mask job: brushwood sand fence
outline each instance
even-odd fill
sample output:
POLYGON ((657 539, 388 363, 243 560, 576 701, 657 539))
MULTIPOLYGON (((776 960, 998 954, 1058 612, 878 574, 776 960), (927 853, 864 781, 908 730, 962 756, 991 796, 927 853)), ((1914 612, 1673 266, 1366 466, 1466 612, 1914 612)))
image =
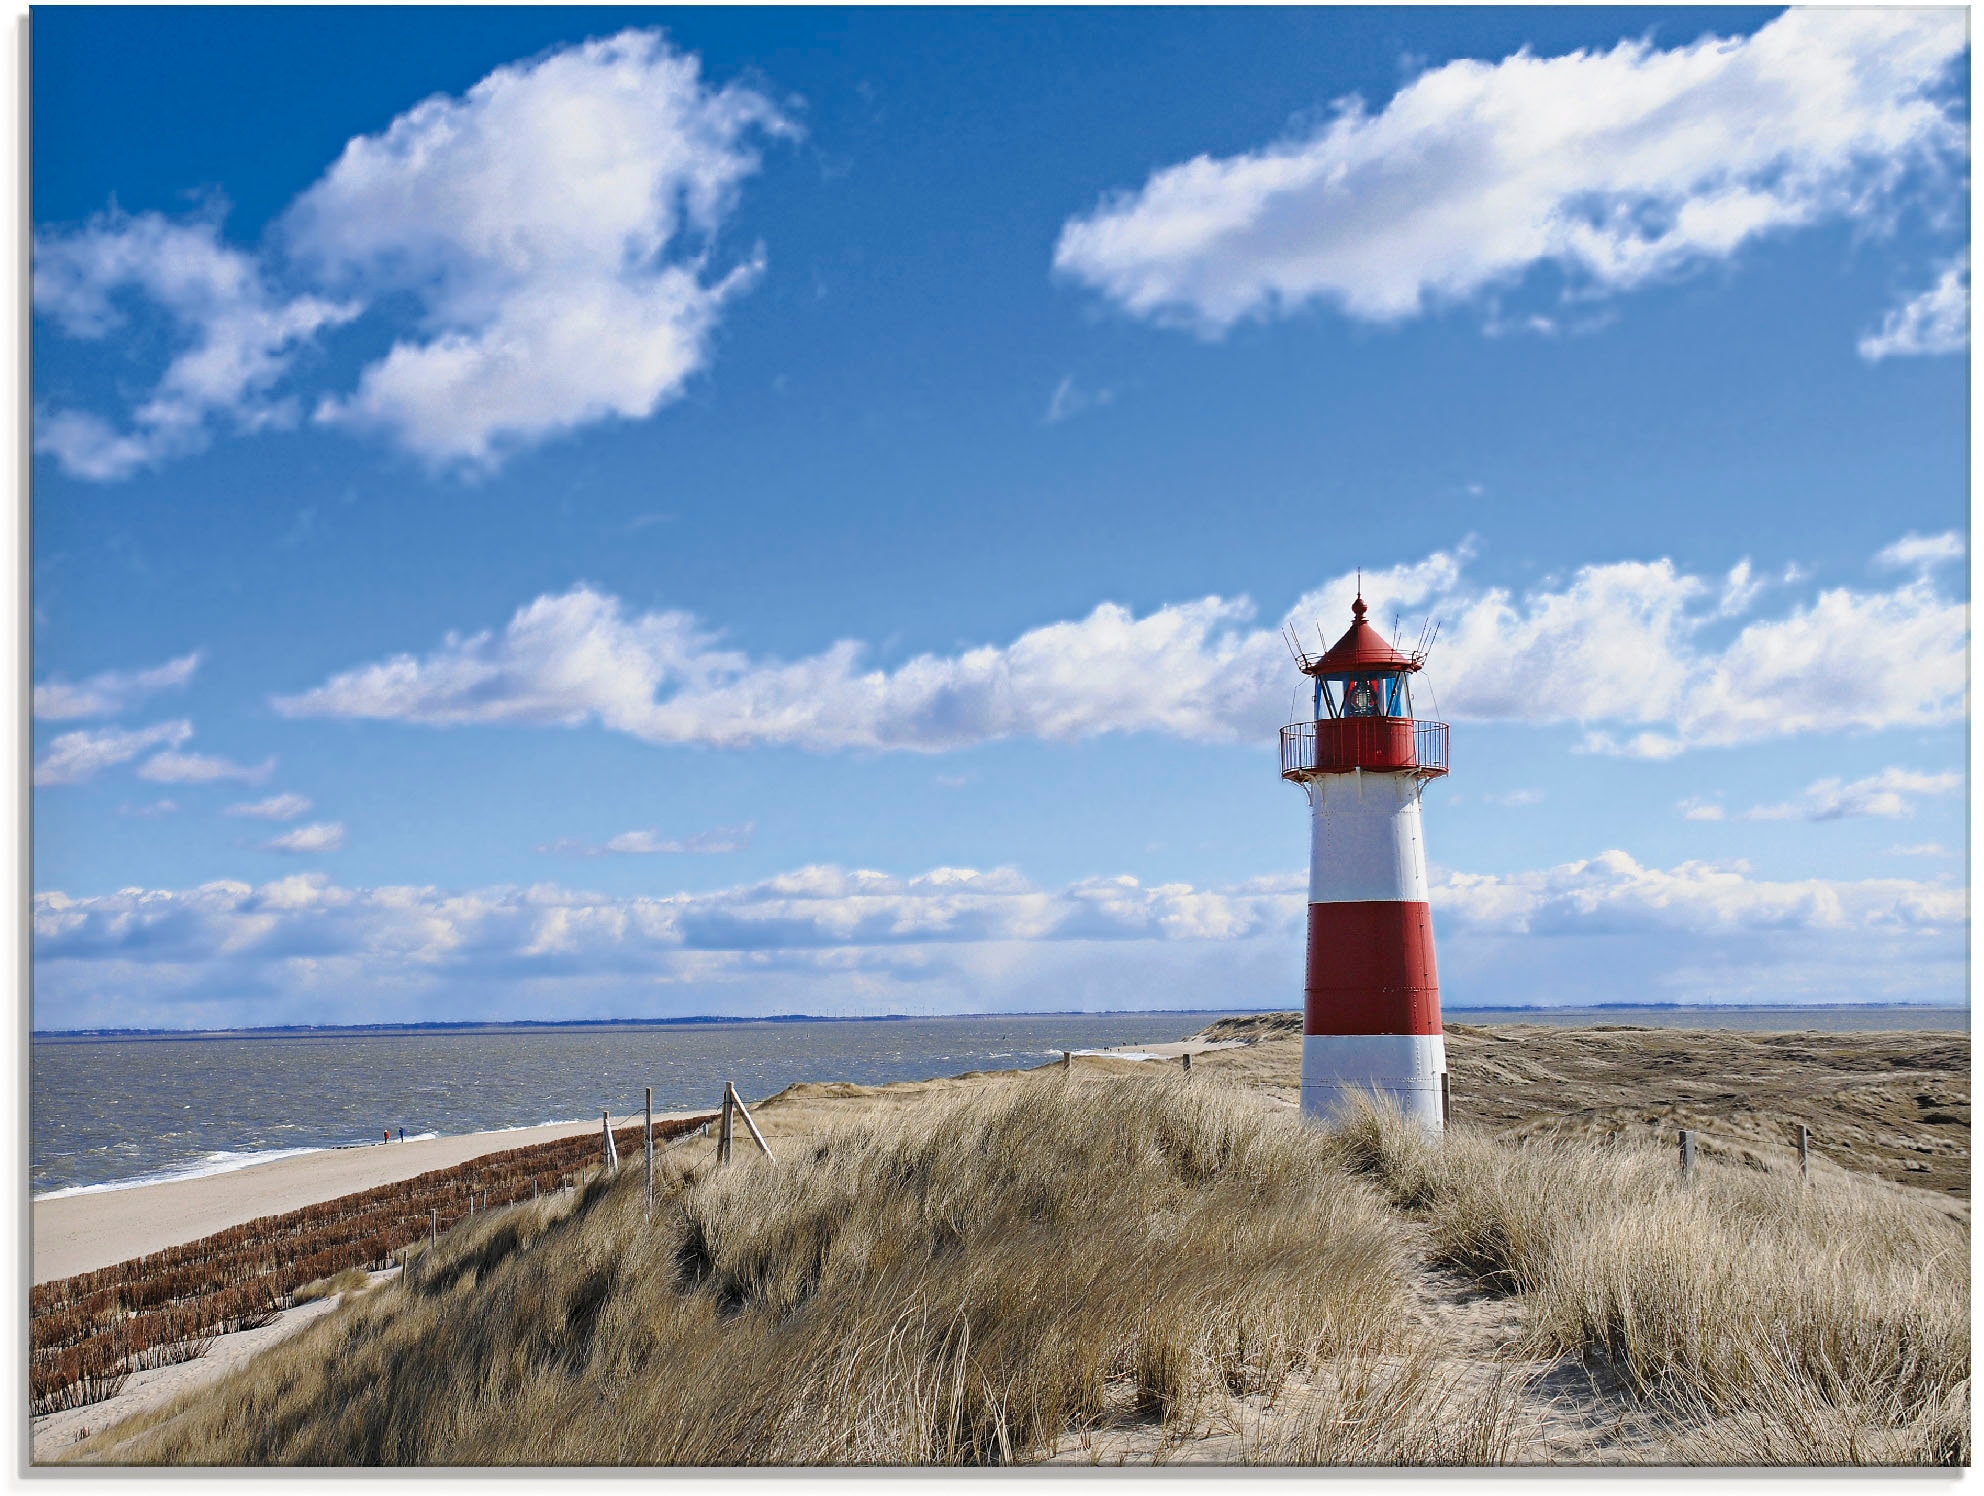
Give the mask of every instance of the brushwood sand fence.
POLYGON ((266 1324, 293 1301, 298 1290, 350 1269, 386 1269, 409 1247, 483 1210, 523 1201, 572 1184, 622 1148, 641 1147, 652 1169, 653 1142, 677 1140, 721 1118, 728 1128, 732 1091, 722 1112, 657 1122, 649 1121, 598 1136, 585 1134, 486 1155, 461 1164, 253 1221, 108 1267, 33 1286, 30 1297, 30 1410, 39 1415, 114 1397, 130 1374, 198 1358, 214 1337, 266 1324))

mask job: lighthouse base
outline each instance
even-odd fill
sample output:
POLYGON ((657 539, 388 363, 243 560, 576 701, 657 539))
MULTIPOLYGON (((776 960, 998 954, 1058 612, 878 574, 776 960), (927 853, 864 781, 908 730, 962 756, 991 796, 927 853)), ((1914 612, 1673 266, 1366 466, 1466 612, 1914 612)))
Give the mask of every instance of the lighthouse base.
POLYGON ((1352 1116, 1359 1104, 1374 1100, 1395 1107, 1408 1119, 1436 1133, 1443 1128, 1442 1079, 1447 1067, 1443 1035, 1304 1035, 1300 1110, 1305 1121, 1328 1126, 1352 1116))

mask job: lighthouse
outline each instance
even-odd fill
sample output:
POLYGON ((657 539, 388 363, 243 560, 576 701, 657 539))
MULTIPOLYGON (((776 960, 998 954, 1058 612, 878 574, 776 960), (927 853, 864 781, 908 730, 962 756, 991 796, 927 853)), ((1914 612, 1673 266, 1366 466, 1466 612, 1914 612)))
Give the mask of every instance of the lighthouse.
POLYGON ((1428 781, 1447 774, 1447 725, 1414 718, 1410 686, 1426 655, 1401 653, 1366 621, 1366 603, 1357 596, 1349 630, 1317 657, 1290 640, 1299 669, 1314 682, 1311 720, 1294 722, 1281 731, 1281 777, 1304 788, 1311 810, 1311 864, 1308 900, 1301 1111, 1305 1119, 1328 1123, 1360 1092, 1387 1101, 1430 1130, 1441 1130, 1447 1111, 1447 1073, 1422 832, 1421 795, 1428 781))

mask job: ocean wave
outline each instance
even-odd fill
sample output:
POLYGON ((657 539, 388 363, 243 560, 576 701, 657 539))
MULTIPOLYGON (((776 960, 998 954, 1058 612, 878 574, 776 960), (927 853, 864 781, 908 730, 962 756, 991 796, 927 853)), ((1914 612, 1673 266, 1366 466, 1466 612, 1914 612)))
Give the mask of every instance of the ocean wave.
POLYGON ((78 1195, 97 1193, 221 1174, 281 1159, 308 1155, 329 1150, 329 1146, 308 1146, 282 1149, 238 1151, 222 1150, 207 1154, 200 1161, 108 1182, 71 1186, 31 1195, 31 1204, 78 1195))
POLYGON ((1056 1049, 1039 1052, 1055 1058, 1065 1053, 1081 1056, 1101 1056, 1133 1061, 1145 1061, 1161 1059, 1160 1055, 1143 1051, 1108 1048, 1077 1048, 1067 1051, 1056 1049))
MULTIPOLYGON (((388 1145, 368 1140, 360 1143, 327 1144, 265 1150, 215 1151, 197 1161, 110 1181, 65 1187, 31 1194, 31 1203, 211 1176, 288 1158, 329 1151, 388 1145)), ((590 1121, 586 1118, 561 1118, 480 1129, 448 1136, 498 1135, 554 1126, 576 1126, 590 1121)), ((403 1142, 433 1141, 444 1135, 435 1131, 406 1134, 403 1142)))

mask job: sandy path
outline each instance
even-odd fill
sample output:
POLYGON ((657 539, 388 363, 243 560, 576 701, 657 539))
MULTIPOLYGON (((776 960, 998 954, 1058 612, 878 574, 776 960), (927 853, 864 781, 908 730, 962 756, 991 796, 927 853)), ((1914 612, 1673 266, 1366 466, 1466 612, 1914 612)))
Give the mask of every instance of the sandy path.
MULTIPOLYGON (((590 1121, 323 1151, 275 1160, 226 1173, 32 1202, 32 1282, 39 1283, 111 1265, 201 1237, 262 1216, 285 1212, 507 1150, 599 1130, 599 1122, 590 1121)), ((639 1115, 614 1118, 616 1129, 640 1123, 639 1115)), ((658 1120, 703 1113, 657 1113, 658 1120)))
MULTIPOLYGON (((1437 1383, 1452 1397, 1454 1416, 1465 1416, 1478 1400, 1490 1397, 1498 1377, 1511 1390, 1506 1460, 1520 1467, 1631 1461, 1653 1432, 1627 1399, 1606 1388, 1577 1360, 1538 1355, 1531 1344, 1520 1298, 1492 1293, 1433 1260, 1431 1236, 1423 1222, 1399 1218, 1399 1242, 1409 1288, 1405 1316, 1410 1338, 1435 1350, 1437 1383)), ((1197 1411, 1184 1428, 1126 1414, 1102 1429, 1064 1434, 1044 1465, 1280 1465, 1283 1450, 1308 1419, 1330 1414, 1314 1380, 1297 1375, 1270 1400, 1257 1394, 1217 1400, 1197 1411)), ((1328 1363, 1315 1376, 1332 1374, 1328 1363)))
POLYGON ((1444 1373, 1460 1391, 1485 1389, 1498 1373, 1518 1379, 1508 1461, 1520 1465, 1598 1464, 1625 1459, 1650 1433, 1635 1406, 1575 1358, 1539 1355, 1530 1337, 1522 1300, 1518 1296, 1494 1293, 1436 1261, 1430 1229, 1421 1221, 1404 1221, 1411 1295, 1408 1321, 1443 1354, 1444 1373))

